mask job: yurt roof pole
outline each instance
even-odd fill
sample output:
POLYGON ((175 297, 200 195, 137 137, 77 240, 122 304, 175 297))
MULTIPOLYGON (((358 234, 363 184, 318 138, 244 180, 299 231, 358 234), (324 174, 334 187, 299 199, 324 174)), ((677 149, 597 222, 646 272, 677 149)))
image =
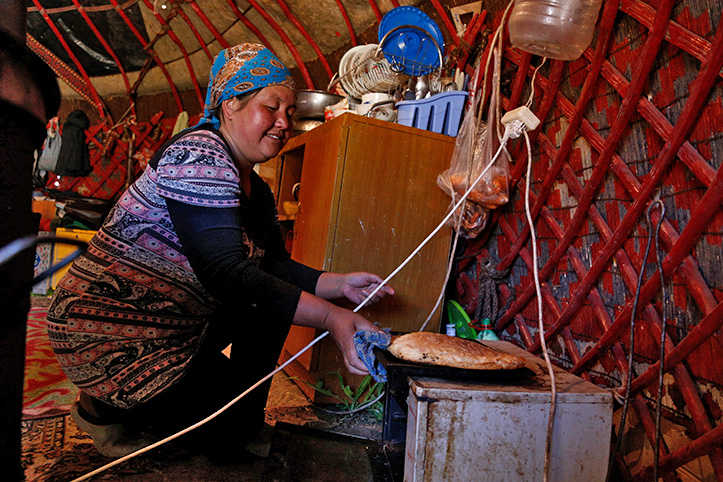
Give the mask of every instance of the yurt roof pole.
POLYGON ((29 48, 49 66, 58 77, 62 79, 74 90, 91 104, 95 104, 92 94, 91 88, 79 74, 31 35, 30 33, 26 33, 26 43, 29 48))
POLYGON ((308 89, 314 89, 314 83, 308 70, 305 65, 301 56, 291 40, 285 32, 271 16, 254 0, 249 0, 250 3, 276 32, 280 37, 291 53, 294 58, 301 73, 307 85, 308 89))
POLYGON ((155 52, 145 40, 141 33, 137 29, 133 23, 124 11, 122 6, 118 2, 117 0, 109 0, 115 9, 123 19, 126 24, 136 37, 143 48, 151 57, 158 66, 166 78, 170 87, 179 113, 184 110, 178 91, 165 66, 155 52))
POLYGON ((189 3, 194 11, 208 29, 219 43, 223 49, 230 47, 229 43, 223 38, 223 37, 208 18, 203 11, 197 4, 195 0, 186 0, 186 3, 189 3))
POLYGON ((170 0, 172 11, 172 15, 178 14, 182 18, 196 38, 201 48, 205 52, 209 59, 213 60, 213 55, 208 49, 206 45, 205 41, 198 31, 193 23, 186 14, 182 7, 177 4, 175 0, 170 0))
POLYGON ((369 3, 376 17, 378 22, 381 22, 383 17, 379 8, 375 0, 368 0, 369 3))
POLYGON ((164 17, 157 12, 149 0, 143 0, 143 1, 147 8, 153 12, 156 18, 162 26, 163 30, 168 34, 170 39, 178 46, 188 70, 199 104, 203 110, 204 104, 204 98, 199 85, 188 54, 182 43, 164 17))
POLYGON ((342 0, 335 0, 339 8, 343 18, 347 26, 350 36, 352 46, 357 46, 358 44, 355 34, 354 30, 347 12, 341 1, 342 0))
POLYGON ((268 48, 275 54, 274 50, 271 45, 262 33, 258 29, 254 24, 247 19, 243 12, 240 11, 234 0, 228 0, 229 5, 235 14, 244 24, 248 28, 254 33, 258 39, 260 43, 264 45, 268 48))
POLYGON ((60 42, 80 73, 84 81, 88 85, 94 104, 100 115, 101 119, 105 119, 108 115, 103 103, 81 63, 72 51, 57 27, 39 1, 40 0, 32 0, 39 12, 60 42))
POLYGON ((456 30, 452 22, 448 16, 444 8, 438 0, 432 0, 432 4, 441 18, 451 38, 453 43, 456 47, 460 47, 460 40, 456 30))
POLYGON ((290 9, 284 0, 276 0, 285 15, 306 39, 307 41, 313 48, 331 80, 333 73, 323 53, 317 44, 310 36, 304 27, 290 9))
POLYGON ((131 97, 131 87, 125 70, 119 58, 97 28, 87 13, 85 7, 82 6, 78 0, 72 0, 78 11, 91 29, 96 37, 108 53, 116 63, 121 74, 124 83, 126 87, 126 91, 129 98, 131 112, 135 115, 135 105, 133 100, 131 97))

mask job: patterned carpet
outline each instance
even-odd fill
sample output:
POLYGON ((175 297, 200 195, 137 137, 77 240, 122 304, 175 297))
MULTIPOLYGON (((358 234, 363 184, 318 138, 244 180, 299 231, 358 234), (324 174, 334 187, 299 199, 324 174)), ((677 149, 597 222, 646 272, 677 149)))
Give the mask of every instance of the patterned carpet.
POLYGON ((78 392, 77 388, 69 381, 58 365, 50 345, 46 329, 47 308, 36 306, 31 308, 28 316, 26 346, 26 357, 23 408, 23 420, 69 414, 70 407, 75 400, 78 392))

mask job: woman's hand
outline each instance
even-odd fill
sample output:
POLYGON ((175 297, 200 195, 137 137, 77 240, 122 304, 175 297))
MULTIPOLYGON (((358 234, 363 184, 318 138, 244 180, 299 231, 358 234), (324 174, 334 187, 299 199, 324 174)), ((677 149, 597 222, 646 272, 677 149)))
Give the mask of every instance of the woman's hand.
MULTIPOLYGON (((326 273, 322 274, 317 283, 316 291, 318 296, 327 300, 344 297, 354 303, 359 304, 366 300, 369 295, 383 282, 382 278, 374 274, 366 272, 353 272, 344 274, 334 273, 326 273)), ((379 301, 385 298, 389 295, 394 295, 395 291, 390 285, 385 285, 376 292, 369 302, 374 303, 379 301)))
MULTIPOLYGON (((361 303, 382 283, 383 279, 378 276, 371 273, 363 272, 353 272, 345 275, 345 280, 342 286, 342 294, 348 299, 354 303, 361 303)), ((394 295, 394 289, 390 286, 386 285, 379 289, 369 301, 373 303, 377 302, 383 299, 388 295, 394 295)))
POLYGON ((325 321, 326 328, 329 332, 339 349, 343 357, 346 367, 350 373, 360 375, 365 375, 369 373, 366 367, 358 356, 353 340, 354 334, 358 331, 379 331, 381 330, 363 317, 347 309, 337 307, 330 312, 325 321))

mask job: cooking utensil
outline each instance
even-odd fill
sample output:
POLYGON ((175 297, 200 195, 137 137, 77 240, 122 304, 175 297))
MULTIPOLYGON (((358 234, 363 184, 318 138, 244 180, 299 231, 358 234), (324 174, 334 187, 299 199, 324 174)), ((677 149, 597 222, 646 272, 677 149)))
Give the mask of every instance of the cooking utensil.
POLYGON ((294 114, 294 118, 299 120, 312 119, 324 120, 324 108, 337 103, 343 99, 342 96, 328 92, 319 90, 306 90, 302 89, 297 91, 297 108, 294 114))
POLYGON ((415 100, 423 99, 429 92, 429 85, 425 76, 418 76, 415 86, 415 100))

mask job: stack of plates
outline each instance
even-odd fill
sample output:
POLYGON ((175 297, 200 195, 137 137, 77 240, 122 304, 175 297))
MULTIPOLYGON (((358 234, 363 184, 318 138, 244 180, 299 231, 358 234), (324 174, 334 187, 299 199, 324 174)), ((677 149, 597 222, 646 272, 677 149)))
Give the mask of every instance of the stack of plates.
POLYGON ((387 59, 376 60, 374 54, 378 47, 378 44, 368 44, 354 47, 345 53, 339 64, 339 79, 345 92, 359 100, 363 94, 374 92, 390 92, 399 82, 398 75, 392 72, 387 59))

